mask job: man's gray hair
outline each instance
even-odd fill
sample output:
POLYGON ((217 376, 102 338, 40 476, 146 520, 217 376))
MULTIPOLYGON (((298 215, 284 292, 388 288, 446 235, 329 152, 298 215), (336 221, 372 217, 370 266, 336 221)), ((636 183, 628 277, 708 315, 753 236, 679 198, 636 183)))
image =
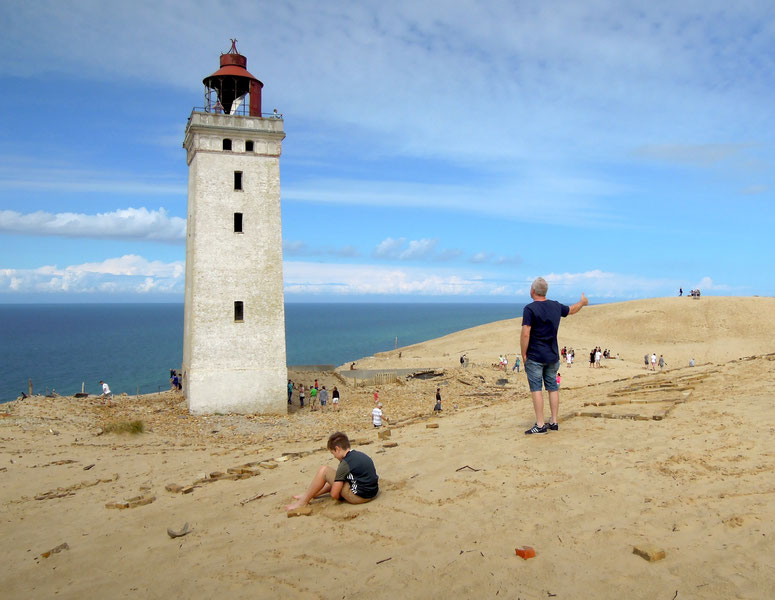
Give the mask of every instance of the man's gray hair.
POLYGON ((546 281, 541 277, 537 277, 534 281, 531 286, 531 290, 538 296, 545 297, 548 291, 548 285, 546 281))

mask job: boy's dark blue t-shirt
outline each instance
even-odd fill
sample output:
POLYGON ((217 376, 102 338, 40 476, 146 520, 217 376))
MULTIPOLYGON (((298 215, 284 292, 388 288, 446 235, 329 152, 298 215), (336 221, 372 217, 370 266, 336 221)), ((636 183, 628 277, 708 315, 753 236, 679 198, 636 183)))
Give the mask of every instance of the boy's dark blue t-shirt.
POLYGON ((559 361, 559 354, 557 336, 560 320, 569 314, 569 307, 556 301, 550 300, 530 302, 523 310, 523 317, 522 324, 531 326, 530 337, 526 358, 541 363, 551 363, 559 361))

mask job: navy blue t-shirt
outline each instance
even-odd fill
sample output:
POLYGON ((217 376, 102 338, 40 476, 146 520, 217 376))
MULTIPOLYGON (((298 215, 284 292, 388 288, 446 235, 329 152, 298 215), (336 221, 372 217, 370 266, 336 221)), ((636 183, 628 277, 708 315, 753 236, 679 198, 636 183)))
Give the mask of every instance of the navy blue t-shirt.
POLYGON ((559 353, 557 339, 557 333, 561 319, 569 314, 569 307, 553 300, 533 301, 523 309, 523 317, 522 324, 531 326, 530 336, 526 358, 541 363, 551 363, 559 361, 559 353))

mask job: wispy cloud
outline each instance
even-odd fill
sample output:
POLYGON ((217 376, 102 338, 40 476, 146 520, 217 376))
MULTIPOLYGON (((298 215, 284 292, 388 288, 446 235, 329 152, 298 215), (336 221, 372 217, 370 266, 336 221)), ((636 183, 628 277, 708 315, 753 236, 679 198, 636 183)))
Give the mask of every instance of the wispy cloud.
MULTIPOLYGON (((558 173, 554 174, 534 172, 518 180, 474 185, 451 185, 442 183, 371 180, 318 179, 301 184, 291 184, 283 188, 283 200, 337 205, 378 206, 397 208, 414 208, 423 207, 441 211, 492 216, 532 223, 546 223, 582 226, 621 223, 621 216, 606 207, 606 200, 623 196, 627 189, 615 182, 575 176, 570 173, 558 173)), ((377 252, 386 253, 402 240, 392 240, 377 252)))
POLYGON ((322 256, 329 256, 345 258, 355 258, 361 255, 360 251, 355 247, 351 245, 347 245, 340 247, 333 247, 329 246, 321 247, 311 247, 306 242, 298 240, 292 241, 283 241, 283 252, 285 257, 322 256))
POLYGON ((482 264, 490 261, 492 257, 492 253, 483 251, 475 253, 470 257, 469 262, 476 264, 482 264))
POLYGON ((388 237, 380 242, 374 250, 374 255, 379 258, 387 259, 408 260, 418 260, 431 258, 434 254, 435 249, 438 243, 438 239, 431 239, 425 238, 417 240, 409 240, 408 243, 406 238, 394 238, 388 237))
POLYGON ((404 247, 406 242, 406 238, 396 238, 388 237, 380 242, 375 249, 374 253, 377 258, 396 258, 404 247))
POLYGON ((187 192, 186 182, 172 177, 144 174, 140 175, 127 172, 87 170, 61 161, 47 161, 41 166, 41 160, 14 156, 8 156, 3 158, 0 168, 0 189, 27 191, 50 191, 88 193, 107 193, 125 195, 144 195, 185 196, 187 192))
POLYGON ((642 146, 635 149, 633 154, 645 158, 700 167, 711 167, 735 157, 739 156, 751 145, 742 143, 730 144, 659 144, 642 146))
POLYGON ((185 241, 186 224, 185 219, 178 217, 171 217, 163 207, 153 211, 143 207, 117 210, 112 212, 95 214, 69 213, 52 213, 41 211, 24 214, 16 211, 6 210, 0 211, 0 232, 18 234, 45 236, 58 236, 74 238, 123 239, 181 243, 185 241))

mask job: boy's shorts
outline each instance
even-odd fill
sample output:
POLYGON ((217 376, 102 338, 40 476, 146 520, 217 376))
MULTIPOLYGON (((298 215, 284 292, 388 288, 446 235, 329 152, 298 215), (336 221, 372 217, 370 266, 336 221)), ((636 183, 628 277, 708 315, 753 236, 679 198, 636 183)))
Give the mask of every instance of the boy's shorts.
POLYGON ((525 371, 527 375, 530 392, 542 391, 542 386, 548 391, 557 391, 559 387, 556 380, 557 371, 559 370, 559 362, 549 363, 540 363, 528 358, 525 363, 525 371))

